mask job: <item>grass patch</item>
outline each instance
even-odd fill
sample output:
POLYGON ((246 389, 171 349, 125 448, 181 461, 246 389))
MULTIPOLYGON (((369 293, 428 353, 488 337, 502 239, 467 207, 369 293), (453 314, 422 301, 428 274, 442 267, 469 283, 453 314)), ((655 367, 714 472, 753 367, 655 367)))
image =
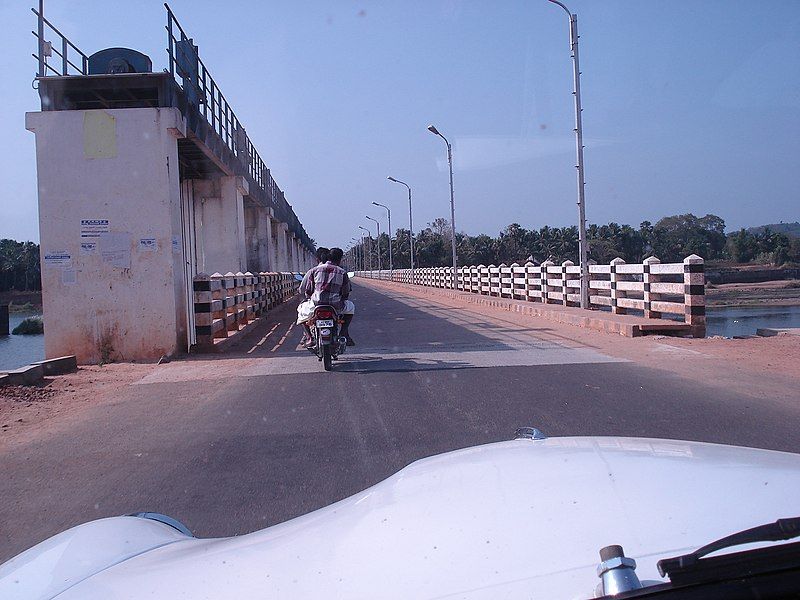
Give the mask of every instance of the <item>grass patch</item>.
POLYGON ((13 329, 12 334, 17 335, 27 335, 44 334, 44 327, 42 317, 29 317, 23 320, 18 326, 13 329))

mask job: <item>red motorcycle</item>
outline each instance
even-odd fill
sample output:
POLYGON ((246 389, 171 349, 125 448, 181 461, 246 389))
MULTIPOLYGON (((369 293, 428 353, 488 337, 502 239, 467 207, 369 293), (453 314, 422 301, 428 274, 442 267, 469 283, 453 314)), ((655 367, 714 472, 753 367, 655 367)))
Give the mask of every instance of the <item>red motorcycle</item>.
POLYGON ((327 305, 317 305, 308 323, 311 333, 313 344, 308 349, 316 355, 326 371, 332 371, 332 361, 345 352, 347 340, 341 333, 341 327, 344 322, 334 307, 327 305))

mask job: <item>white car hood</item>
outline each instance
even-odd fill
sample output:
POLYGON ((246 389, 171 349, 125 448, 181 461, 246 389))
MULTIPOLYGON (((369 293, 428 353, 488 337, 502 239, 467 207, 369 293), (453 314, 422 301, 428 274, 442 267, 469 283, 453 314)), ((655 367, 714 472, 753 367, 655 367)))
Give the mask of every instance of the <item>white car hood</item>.
POLYGON ((377 485, 329 507, 255 533, 227 539, 177 541, 113 565, 63 592, 58 600, 144 598, 469 598, 592 598, 600 547, 619 543, 638 564, 637 573, 642 580, 660 580, 655 566, 658 559, 684 553, 738 530, 797 514, 800 494, 800 455, 692 442, 646 439, 597 437, 514 441, 475 447, 418 461, 377 485))

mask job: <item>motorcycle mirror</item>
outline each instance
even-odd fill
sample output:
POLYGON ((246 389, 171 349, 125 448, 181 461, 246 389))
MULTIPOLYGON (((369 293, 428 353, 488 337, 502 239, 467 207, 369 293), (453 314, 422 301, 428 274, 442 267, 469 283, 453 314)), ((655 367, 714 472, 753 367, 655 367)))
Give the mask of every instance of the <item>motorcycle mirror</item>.
POLYGON ((304 275, 301 273, 294 273, 294 279, 297 281, 301 282, 303 279, 304 275))
POLYGON ((352 279, 353 278, 357 275, 356 274, 355 272, 348 272, 348 277, 352 279))

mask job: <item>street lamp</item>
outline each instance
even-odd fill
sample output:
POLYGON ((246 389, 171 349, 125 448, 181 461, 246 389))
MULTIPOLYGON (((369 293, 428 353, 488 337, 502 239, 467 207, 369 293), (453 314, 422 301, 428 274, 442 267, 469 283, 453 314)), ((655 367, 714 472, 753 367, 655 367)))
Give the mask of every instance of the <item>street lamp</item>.
POLYGON ((354 257, 355 265, 355 271, 362 270, 364 269, 359 267, 359 243, 358 239, 354 237, 355 238, 351 238, 351 244, 353 244, 354 257))
POLYGON ((577 15, 572 13, 563 3, 557 0, 548 0, 561 7, 568 14, 570 25, 570 41, 573 64, 574 85, 575 125, 576 142, 578 199, 579 217, 579 248, 581 277, 580 282, 581 308, 589 308, 588 283, 589 278, 588 269, 588 251, 586 233, 585 202, 584 190, 585 186, 583 152, 582 114, 580 90, 580 76, 577 19, 577 15))
POLYGON ((376 202, 372 202, 372 204, 386 209, 388 216, 388 242, 389 262, 389 266, 390 274, 393 270, 392 251, 392 244, 391 237, 392 233, 391 220, 391 212, 388 206, 376 202))
POLYGON ((438 131, 434 125, 429 125, 427 129, 432 133, 440 137, 445 141, 447 149, 449 167, 450 181, 450 187, 451 229, 452 259, 453 275, 453 279, 452 283, 454 288, 456 287, 456 278, 457 260, 454 203, 453 173, 452 154, 452 147, 448 140, 438 131))
POLYGON ((382 270, 381 267, 380 231, 380 224, 378 220, 373 218, 369 216, 366 216, 367 219, 372 221, 376 223, 377 229, 377 255, 378 271, 382 270))
MULTIPOLYGON (((372 269, 372 263, 371 242, 370 245, 370 251, 367 253, 369 258, 369 271, 373 270, 372 269)), ((371 235, 370 231, 366 228, 362 226, 358 226, 358 228, 366 232, 367 236, 371 239, 371 235)), ((362 265, 364 261, 363 255, 362 256, 362 265)), ((363 241, 364 237, 362 235, 362 244, 364 243, 363 241)))
POLYGON ((411 187, 407 184, 388 175, 387 180, 404 185, 408 190, 409 214, 409 226, 410 248, 410 256, 412 280, 413 282, 414 262, 414 253, 413 230, 412 205, 412 192, 411 187))

